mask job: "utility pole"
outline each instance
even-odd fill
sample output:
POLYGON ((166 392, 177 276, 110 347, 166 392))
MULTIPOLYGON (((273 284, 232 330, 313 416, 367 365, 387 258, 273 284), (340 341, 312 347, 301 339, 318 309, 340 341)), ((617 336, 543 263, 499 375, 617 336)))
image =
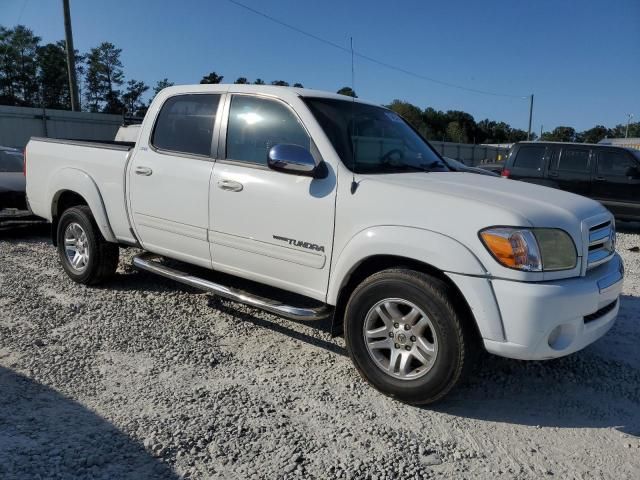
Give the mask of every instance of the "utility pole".
POLYGON ((530 103, 529 118, 529 122, 527 136, 527 140, 530 140, 532 124, 532 118, 533 106, 534 96, 532 93, 530 96, 530 103))
POLYGON ((540 135, 539 139, 542 139, 543 131, 543 126, 541 123, 540 130, 540 135))
POLYGON ((625 138, 628 138, 629 125, 633 116, 633 114, 631 113, 629 113, 628 116, 627 124, 626 125, 625 138))
POLYGON ((64 17, 65 31, 66 51, 68 71, 69 88, 71 101, 71 106, 73 111, 80 111, 80 104, 78 94, 75 60, 75 51, 74 47, 70 14, 69 0, 62 0, 63 5, 64 17))

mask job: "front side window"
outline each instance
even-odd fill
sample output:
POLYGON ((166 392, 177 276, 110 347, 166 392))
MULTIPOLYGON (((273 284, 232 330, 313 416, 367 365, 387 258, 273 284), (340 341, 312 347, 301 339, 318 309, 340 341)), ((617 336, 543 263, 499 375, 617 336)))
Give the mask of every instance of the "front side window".
POLYGON ((171 97, 165 101, 158 116, 152 137, 152 145, 156 148, 181 153, 210 156, 214 124, 220 96, 216 94, 190 94, 171 97))
POLYGON ((306 97, 304 100, 329 139, 344 165, 352 171, 359 173, 394 173, 432 171, 449 171, 446 165, 422 137, 413 130, 402 118, 392 111, 384 108, 352 101, 323 98, 306 97))
POLYGON ((637 165, 633 159, 623 151, 609 150, 598 152, 597 173, 602 175, 619 176, 626 176, 629 169, 634 167, 637 165))
POLYGON ((231 101, 227 131, 226 158, 230 160, 246 162, 261 165, 267 165, 268 152, 275 144, 291 144, 301 146, 310 150, 310 138, 296 117, 285 105, 278 101, 258 97, 242 95, 234 95, 231 101))
POLYGON ((590 167, 589 162, 589 150, 581 149, 564 148, 561 153, 558 165, 558 170, 584 173, 589 172, 590 167))
POLYGON ((521 146, 518 151, 513 165, 515 167, 533 170, 542 170, 544 163, 544 159, 546 147, 542 146, 521 146))

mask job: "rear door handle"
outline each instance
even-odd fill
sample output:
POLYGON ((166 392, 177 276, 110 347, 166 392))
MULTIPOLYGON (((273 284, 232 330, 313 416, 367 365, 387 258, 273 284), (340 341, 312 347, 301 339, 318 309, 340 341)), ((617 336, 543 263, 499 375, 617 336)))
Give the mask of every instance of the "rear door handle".
POLYGON ((136 166, 135 173, 138 175, 148 176, 152 175, 153 172, 151 168, 142 166, 138 166, 137 168, 136 166))
POLYGON ((243 190, 243 184, 240 183, 232 180, 223 179, 223 180, 218 181, 218 187, 223 190, 235 192, 239 192, 243 190))
POLYGON ((599 181, 603 181, 607 180, 603 177, 599 176, 594 178, 596 179, 594 180, 599 181))

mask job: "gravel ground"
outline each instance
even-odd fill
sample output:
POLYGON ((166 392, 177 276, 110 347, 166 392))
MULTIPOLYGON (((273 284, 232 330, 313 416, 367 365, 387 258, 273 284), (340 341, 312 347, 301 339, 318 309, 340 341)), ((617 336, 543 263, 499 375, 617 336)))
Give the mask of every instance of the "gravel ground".
POLYGON ((343 339, 331 339, 327 324, 303 325, 210 296, 148 274, 130 271, 127 260, 133 252, 124 252, 116 279, 103 288, 84 288, 67 279, 43 230, 0 231, 0 478, 355 478, 541 478, 640 478, 640 252, 640 228, 630 227, 617 238, 628 271, 618 322, 607 336, 578 354, 548 362, 520 362, 484 355, 476 375, 433 408, 413 408, 385 398, 361 381, 346 355, 343 339))

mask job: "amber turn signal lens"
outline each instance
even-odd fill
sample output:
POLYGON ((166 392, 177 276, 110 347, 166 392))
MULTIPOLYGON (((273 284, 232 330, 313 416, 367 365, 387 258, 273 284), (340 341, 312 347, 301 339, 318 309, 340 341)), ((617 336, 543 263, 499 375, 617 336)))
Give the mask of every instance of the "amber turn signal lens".
POLYGON ((508 238, 489 232, 482 232, 481 235, 485 245, 501 264, 513 268, 517 268, 514 251, 508 238))
POLYGON ((509 268, 527 271, 542 271, 542 264, 537 241, 532 232, 526 229, 522 229, 503 227, 496 227, 481 231, 480 236, 486 247, 500 264, 509 268))

